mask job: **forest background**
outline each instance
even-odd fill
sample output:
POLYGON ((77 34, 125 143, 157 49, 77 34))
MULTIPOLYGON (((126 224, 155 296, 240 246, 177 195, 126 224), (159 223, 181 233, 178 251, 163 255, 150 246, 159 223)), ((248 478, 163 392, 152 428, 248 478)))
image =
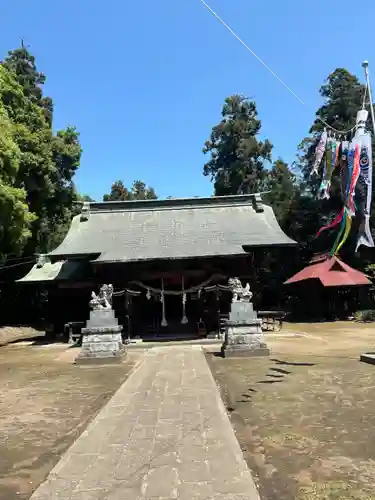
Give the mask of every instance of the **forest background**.
MULTIPOLYGON (((18 49, 9 52, 0 65, 0 280, 2 284, 0 302, 4 311, 5 302, 10 303, 20 291, 8 285, 27 272, 35 262, 37 255, 46 253, 56 247, 65 237, 73 216, 79 213, 83 201, 93 201, 88 195, 78 192, 73 179, 80 166, 82 148, 78 130, 73 126, 53 132, 53 98, 45 95, 43 89, 46 77, 37 67, 35 58, 23 44, 18 49)), ((320 178, 310 176, 315 147, 324 126, 321 119, 337 130, 348 130, 355 124, 357 111, 362 105, 365 87, 356 76, 343 68, 336 68, 318 90, 323 101, 312 120, 311 129, 301 134, 301 141, 296 150, 296 158, 292 165, 272 156, 272 139, 260 140, 261 123, 255 102, 242 95, 232 95, 224 99, 221 120, 208 131, 208 140, 202 145, 206 160, 202 167, 202 175, 210 177, 213 187, 213 195, 264 192, 263 199, 272 206, 282 229, 300 245, 286 263, 270 253, 264 254, 257 264, 259 294, 263 286, 280 291, 273 296, 280 306, 282 284, 285 279, 308 263, 312 255, 329 250, 337 234, 327 231, 316 240, 317 230, 335 217, 342 204, 337 178, 333 183, 333 194, 329 200, 318 200, 316 196, 320 178)), ((142 199, 157 199, 157 192, 143 180, 136 179, 129 185, 124 179, 114 180, 103 201, 142 199)), ((355 253, 353 249, 354 238, 350 238, 340 254, 345 262, 369 273, 373 272, 373 252, 362 251, 355 253)), ((40 295, 35 293, 35 303, 40 295)), ((375 221, 372 215, 372 228, 375 221)))

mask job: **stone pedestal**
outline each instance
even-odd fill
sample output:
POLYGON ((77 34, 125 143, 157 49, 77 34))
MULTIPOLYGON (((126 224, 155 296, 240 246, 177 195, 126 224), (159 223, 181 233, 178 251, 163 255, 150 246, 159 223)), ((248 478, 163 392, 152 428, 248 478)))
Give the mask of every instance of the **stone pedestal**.
POLYGON ((94 364, 121 363, 126 351, 122 341, 122 326, 118 325, 118 321, 111 307, 106 309, 95 309, 90 312, 90 318, 87 322, 86 327, 82 329, 83 336, 82 343, 82 348, 80 353, 76 360, 76 364, 94 364))
POLYGON ((239 301, 232 303, 230 315, 226 325, 224 342, 222 346, 222 353, 224 357, 239 357, 268 356, 270 351, 267 347, 261 327, 261 319, 257 318, 257 314, 253 309, 253 305, 251 302, 239 301))

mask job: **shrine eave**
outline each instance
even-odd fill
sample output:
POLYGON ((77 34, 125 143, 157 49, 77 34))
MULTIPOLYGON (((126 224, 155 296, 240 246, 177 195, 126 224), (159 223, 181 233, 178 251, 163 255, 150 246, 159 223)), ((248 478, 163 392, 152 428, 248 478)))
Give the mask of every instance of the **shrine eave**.
POLYGON ((66 261, 62 260, 52 263, 48 261, 41 264, 37 263, 31 269, 25 276, 17 281, 19 283, 37 283, 59 281, 64 281, 75 280, 81 276, 82 266, 80 261, 66 261))

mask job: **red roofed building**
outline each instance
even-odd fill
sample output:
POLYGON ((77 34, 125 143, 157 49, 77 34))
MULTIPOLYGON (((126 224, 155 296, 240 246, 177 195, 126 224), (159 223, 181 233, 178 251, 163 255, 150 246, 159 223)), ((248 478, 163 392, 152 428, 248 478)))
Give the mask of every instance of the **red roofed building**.
POLYGON ((360 298, 364 292, 364 288, 372 284, 369 278, 363 273, 349 266, 336 257, 324 255, 315 257, 309 265, 287 280, 284 284, 293 285, 290 290, 291 294, 290 298, 292 307, 297 316, 318 320, 350 317, 357 309, 360 302, 360 298))
POLYGON ((320 257, 320 261, 316 261, 303 269, 285 282, 285 284, 290 284, 312 279, 318 279, 324 287, 339 287, 356 286, 371 285, 371 282, 364 273, 361 272, 352 268, 334 256, 329 258, 320 257))

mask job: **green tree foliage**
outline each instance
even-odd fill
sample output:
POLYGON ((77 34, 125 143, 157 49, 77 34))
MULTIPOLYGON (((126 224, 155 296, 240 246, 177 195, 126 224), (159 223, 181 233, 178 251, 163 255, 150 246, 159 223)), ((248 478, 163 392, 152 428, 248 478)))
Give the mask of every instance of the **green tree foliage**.
POLYGON ((268 171, 265 186, 265 190, 270 192, 264 195, 265 201, 271 205, 282 229, 293 239, 299 243, 301 249, 308 249, 312 240, 315 236, 320 224, 320 216, 316 208, 316 200, 310 194, 305 192, 304 184, 297 177, 283 160, 279 159, 273 163, 272 168, 268 171))
POLYGON ((131 192, 133 199, 138 200, 147 200, 157 199, 157 196, 154 189, 152 187, 146 186, 146 185, 143 181, 137 180, 135 182, 134 180, 131 190, 131 192))
POLYGON ((131 199, 130 195, 130 191, 125 187, 124 183, 120 180, 118 180, 113 183, 111 187, 111 190, 109 194, 104 194, 103 199, 103 201, 126 201, 131 199))
POLYGON ((258 117, 255 103, 242 96, 236 95, 226 98, 222 113, 222 121, 212 129, 210 140, 205 143, 204 153, 211 153, 211 160, 204 165, 204 175, 209 176, 214 183, 214 195, 220 195, 246 193, 252 193, 262 191, 271 191, 265 197, 265 201, 271 204, 274 209, 277 218, 282 227, 287 230, 285 223, 289 218, 289 213, 295 201, 299 188, 296 178, 287 164, 280 159, 269 165, 271 161, 272 145, 268 140, 263 142, 258 139, 261 123, 258 117))
POLYGON ((52 99, 43 96, 42 86, 44 85, 46 78, 44 74, 38 71, 35 62, 35 58, 27 49, 22 42, 21 47, 9 52, 8 55, 3 64, 5 68, 9 70, 15 77, 18 82, 22 87, 24 95, 43 109, 44 115, 48 123, 52 126, 53 112, 53 104, 52 99))
POLYGON ((267 173, 265 183, 265 191, 271 191, 264 196, 266 202, 270 203, 280 224, 283 229, 288 230, 289 228, 287 222, 289 217, 288 216, 292 208, 299 190, 299 187, 296 181, 295 175, 291 171, 288 165, 282 160, 278 159, 273 164, 271 169, 267 173))
POLYGON ((52 129, 53 113, 53 104, 51 99, 43 96, 43 85, 46 77, 37 70, 34 58, 23 45, 19 49, 9 52, 8 56, 0 66, 0 83, 1 135, 3 159, 0 163, 0 175, 3 193, 7 193, 8 199, 7 204, 10 220, 18 221, 20 225, 19 237, 9 231, 5 222, 1 222, 0 254, 21 253, 27 255, 48 251, 61 241, 68 229, 71 218, 77 211, 77 203, 80 199, 73 182, 74 175, 79 166, 81 153, 78 133, 74 127, 69 127, 54 134, 52 129), (24 213, 22 221, 17 213, 24 213), (9 209, 14 204, 14 213, 9 209), (11 175, 6 174, 10 169, 11 175))
POLYGON ((78 194, 77 196, 78 200, 80 203, 85 202, 94 202, 94 199, 88 195, 82 195, 78 194))
POLYGON ((24 188, 18 186, 17 177, 20 166, 21 152, 16 140, 16 128, 13 122, 9 118, 7 110, 2 101, 1 97, 7 95, 12 95, 11 79, 9 79, 5 69, 0 66, 0 256, 2 260, 8 254, 19 255, 27 240, 31 235, 31 225, 37 216, 30 211, 26 202, 26 192, 24 188))
POLYGON ((222 111, 222 119, 219 124, 213 127, 210 138, 205 144, 203 152, 211 155, 211 159, 204 165, 203 174, 209 176, 214 183, 214 189, 215 195, 221 195, 236 194, 240 192, 256 192, 262 189, 266 175, 265 165, 271 161, 272 144, 267 140, 263 142, 257 138, 261 128, 261 123, 258 117, 256 106, 254 102, 241 95, 234 95, 226 99, 222 111))
POLYGON ((140 200, 157 199, 157 195, 152 187, 148 187, 143 181, 138 180, 134 181, 130 190, 125 187, 124 183, 120 179, 112 184, 110 193, 103 196, 103 201, 121 201, 140 200))
POLYGON ((46 225, 40 235, 43 239, 42 243, 43 247, 49 250, 57 246, 63 239, 69 228, 72 217, 78 213, 81 199, 72 180, 80 164, 81 150, 78 133, 74 127, 68 127, 64 130, 58 131, 52 140, 51 144, 52 160, 55 168, 52 173, 51 178, 54 192, 54 196, 48 200, 45 206, 46 211, 45 216, 46 225))

